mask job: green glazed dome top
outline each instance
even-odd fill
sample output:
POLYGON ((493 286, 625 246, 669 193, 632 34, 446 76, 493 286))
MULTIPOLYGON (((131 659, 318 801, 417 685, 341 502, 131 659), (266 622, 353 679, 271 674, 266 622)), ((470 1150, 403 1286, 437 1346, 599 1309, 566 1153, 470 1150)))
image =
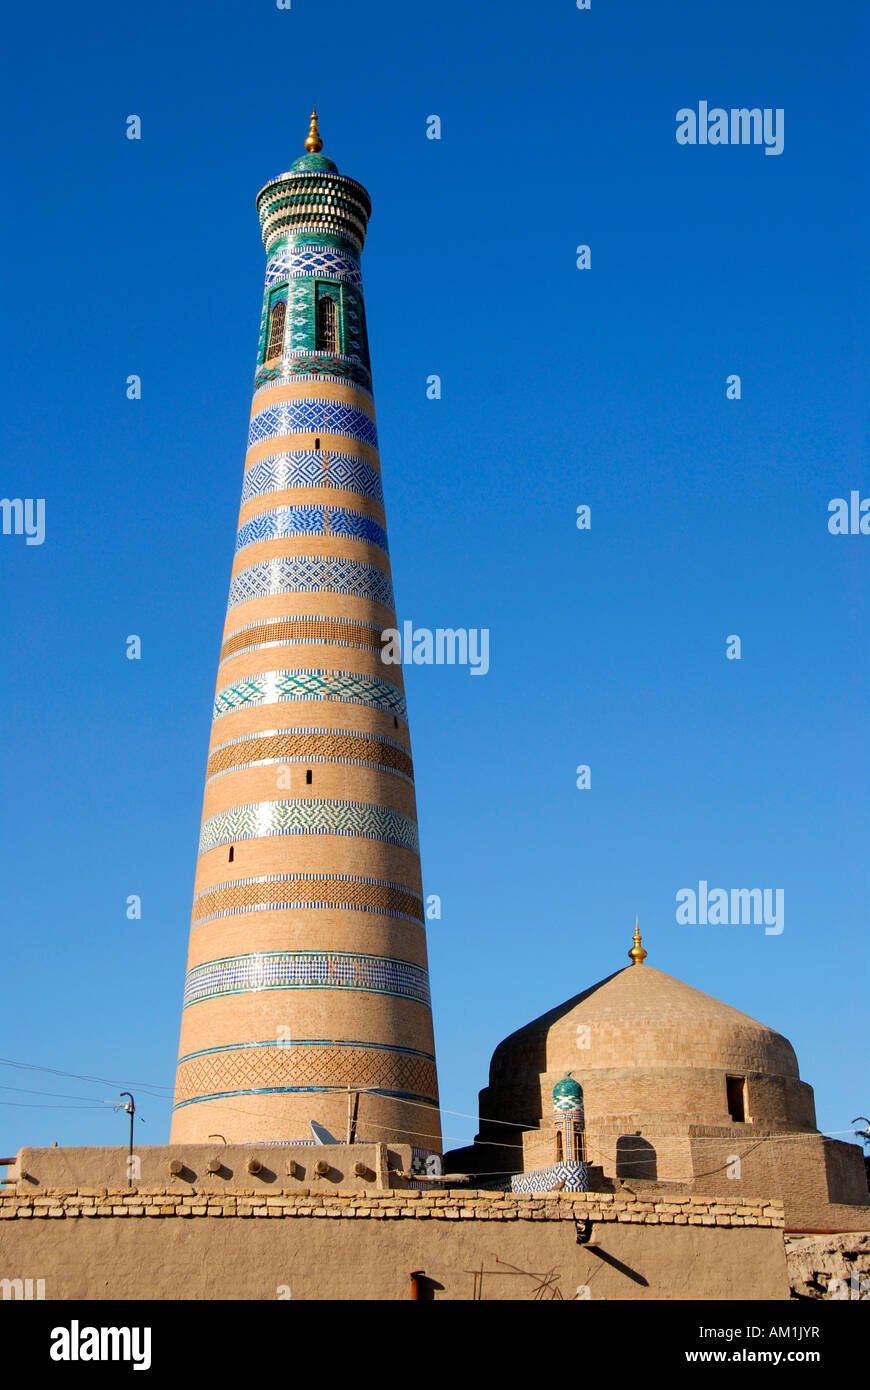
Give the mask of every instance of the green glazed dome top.
POLYGON ((337 165, 327 157, 317 153, 300 156, 292 163, 289 170, 281 178, 289 174, 300 172, 325 172, 338 173, 337 165))
POLYGON ((582 1089, 578 1082, 572 1078, 571 1072, 567 1072, 563 1079, 557 1082, 553 1089, 553 1101, 560 1101, 573 1100, 582 1101, 582 1089))

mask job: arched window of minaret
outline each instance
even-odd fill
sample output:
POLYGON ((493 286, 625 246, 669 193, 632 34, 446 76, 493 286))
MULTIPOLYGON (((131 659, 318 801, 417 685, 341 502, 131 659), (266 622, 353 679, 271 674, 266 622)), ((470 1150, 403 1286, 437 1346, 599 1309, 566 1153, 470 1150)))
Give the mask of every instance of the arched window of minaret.
POLYGON ((233 862, 234 858, 234 846, 231 845, 229 848, 228 857, 228 862, 233 862))
POLYGON ((271 313, 268 345, 266 355, 267 360, 276 357, 281 356, 283 349, 284 332, 286 313, 286 301, 282 300, 274 304, 271 313))
POLYGON ((317 310, 317 330, 316 351, 338 352, 337 317, 335 301, 329 296, 318 299, 317 310))
POLYGON ((563 1140, 561 1131, 558 1127, 555 1132, 555 1159, 557 1163, 563 1161, 563 1140))

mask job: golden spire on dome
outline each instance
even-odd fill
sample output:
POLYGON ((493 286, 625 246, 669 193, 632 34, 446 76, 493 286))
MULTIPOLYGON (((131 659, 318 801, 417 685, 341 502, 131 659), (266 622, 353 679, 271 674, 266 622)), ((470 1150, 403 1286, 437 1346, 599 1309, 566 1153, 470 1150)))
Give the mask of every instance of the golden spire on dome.
POLYGON ((641 965, 648 954, 641 944, 642 940, 639 928, 639 917, 637 917, 633 940, 634 942, 633 948, 629 950, 628 955, 634 965, 641 965))
POLYGON ((320 152, 324 146, 319 132, 316 108, 313 105, 310 121, 310 125, 308 134, 304 143, 306 151, 310 154, 314 154, 320 152))

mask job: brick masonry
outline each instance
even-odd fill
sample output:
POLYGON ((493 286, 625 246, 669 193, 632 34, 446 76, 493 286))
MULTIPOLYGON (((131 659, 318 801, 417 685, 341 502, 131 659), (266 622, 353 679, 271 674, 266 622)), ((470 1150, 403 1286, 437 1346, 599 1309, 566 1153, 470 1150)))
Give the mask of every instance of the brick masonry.
POLYGON ((162 1190, 89 1186, 0 1196, 0 1279, 43 1279, 46 1299, 185 1299, 408 1300, 411 1272, 422 1269, 421 1298, 448 1300, 654 1300, 787 1299, 789 1294, 780 1204, 758 1200, 737 1205, 695 1195, 663 1199, 604 1194, 497 1194, 481 1191, 319 1192, 305 1185, 293 1192, 251 1187, 224 1193, 173 1190, 165 1183, 162 1190))
POLYGON ((408 1190, 372 1195, 361 1192, 318 1193, 304 1187, 292 1192, 250 1187, 222 1194, 131 1188, 82 1187, 71 1191, 41 1191, 37 1194, 0 1194, 0 1220, 103 1218, 207 1217, 212 1216, 306 1218, 319 1215, 355 1219, 537 1221, 635 1223, 651 1226, 670 1225, 783 1228, 783 1203, 762 1200, 728 1203, 712 1197, 685 1196, 658 1200, 602 1193, 496 1194, 483 1190, 432 1193, 408 1190))

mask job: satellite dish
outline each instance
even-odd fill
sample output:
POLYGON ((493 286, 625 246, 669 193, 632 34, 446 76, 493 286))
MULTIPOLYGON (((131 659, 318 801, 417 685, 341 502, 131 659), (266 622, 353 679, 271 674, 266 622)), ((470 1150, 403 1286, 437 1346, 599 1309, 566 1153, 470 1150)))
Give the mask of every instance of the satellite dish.
POLYGON ((339 1141, 325 1128, 314 1121, 310 1121, 310 1126, 312 1134, 316 1143, 323 1145, 336 1145, 339 1141))

